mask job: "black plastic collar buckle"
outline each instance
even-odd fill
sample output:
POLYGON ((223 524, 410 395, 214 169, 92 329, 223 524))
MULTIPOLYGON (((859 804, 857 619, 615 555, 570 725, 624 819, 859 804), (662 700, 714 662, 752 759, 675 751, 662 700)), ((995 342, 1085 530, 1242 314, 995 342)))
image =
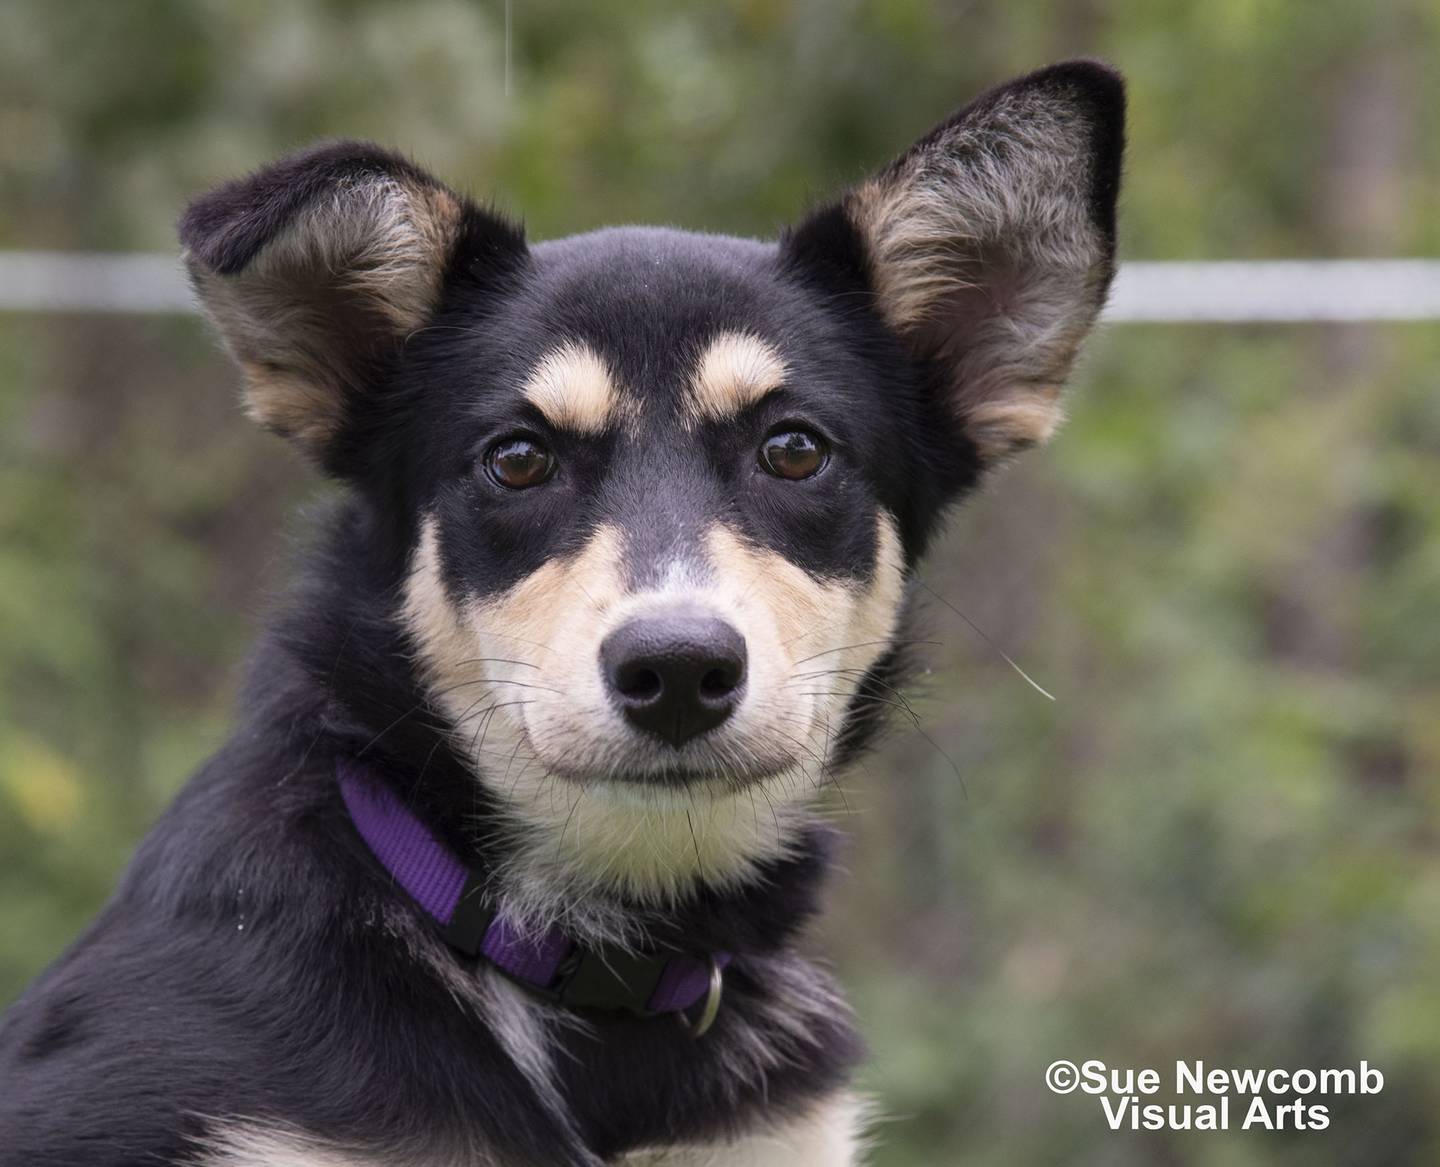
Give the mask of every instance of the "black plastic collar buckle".
POLYGON ((553 991, 557 1000, 568 1008, 626 1012, 637 1017, 648 1018, 657 1015, 647 1008, 673 953, 644 954, 612 946, 599 949, 578 949, 564 967, 553 991))

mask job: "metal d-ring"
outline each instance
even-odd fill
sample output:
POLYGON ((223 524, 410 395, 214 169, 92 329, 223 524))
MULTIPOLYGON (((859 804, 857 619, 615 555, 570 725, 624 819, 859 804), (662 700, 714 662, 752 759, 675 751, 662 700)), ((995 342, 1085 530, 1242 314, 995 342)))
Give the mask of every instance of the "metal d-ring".
POLYGON ((699 1019, 692 1023, 687 1017, 684 1010, 677 1011, 677 1017, 681 1025, 694 1040, 704 1036, 712 1026, 719 1012, 723 990, 723 969, 713 954, 709 958, 709 983, 699 1019))

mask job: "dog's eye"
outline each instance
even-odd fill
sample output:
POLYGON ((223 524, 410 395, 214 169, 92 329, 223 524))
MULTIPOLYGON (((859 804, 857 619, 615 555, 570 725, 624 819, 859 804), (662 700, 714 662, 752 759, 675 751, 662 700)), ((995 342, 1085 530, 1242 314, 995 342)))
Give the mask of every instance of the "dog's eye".
POLYGON ((510 489, 523 489, 540 485, 550 478, 556 466, 554 455, 538 441, 526 438, 507 438, 491 446, 485 457, 485 467, 488 474, 496 483, 510 489))
POLYGON ((824 438, 812 431, 803 429, 785 429, 773 433, 764 440, 759 451, 759 463, 766 471, 778 477, 791 480, 806 479, 819 472, 829 459, 829 448, 824 438))

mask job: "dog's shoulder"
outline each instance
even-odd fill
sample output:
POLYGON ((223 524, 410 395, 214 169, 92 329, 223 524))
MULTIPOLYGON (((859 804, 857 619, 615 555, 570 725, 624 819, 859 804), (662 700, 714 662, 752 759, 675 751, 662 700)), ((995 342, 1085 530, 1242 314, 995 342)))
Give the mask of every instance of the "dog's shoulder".
POLYGON ((115 895, 88 931, 8 1010, 0 1027, 0 1164, 269 1162, 257 1150, 264 1142, 235 1131, 301 1132, 318 1147, 349 1147, 415 1162, 448 1162, 449 1147, 485 1143, 498 1162, 536 1162, 542 1148, 562 1148, 568 1162, 591 1162, 546 1094, 540 1029, 516 1003, 514 987, 460 976, 439 939, 360 857, 328 770, 326 747, 306 740, 303 690, 286 693, 299 721, 289 732, 245 728, 196 775, 142 844, 115 895), (250 1158, 214 1158, 233 1143, 250 1158))

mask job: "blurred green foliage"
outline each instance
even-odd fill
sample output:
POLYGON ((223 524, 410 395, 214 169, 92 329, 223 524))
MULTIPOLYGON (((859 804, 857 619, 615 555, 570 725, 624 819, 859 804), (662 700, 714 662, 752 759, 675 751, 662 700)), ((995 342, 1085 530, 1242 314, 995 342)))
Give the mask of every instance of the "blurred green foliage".
MULTIPOLYGON (((822 938, 851 986, 875 1054, 865 1076, 886 1115, 877 1164, 1404 1164, 1440 1162, 1440 325, 1372 327, 1115 327, 1093 343, 1065 436, 964 508, 925 578, 1058 697, 1039 696, 944 602, 931 603, 932 669, 915 694, 926 735, 898 730, 836 805, 855 839, 822 938), (1335 1099, 1325 1134, 1111 1134, 1094 1100, 1046 1093, 1043 1068, 1059 1056, 1165 1069, 1180 1057, 1225 1066, 1381 1065, 1388 1083, 1379 1097, 1335 1099)), ((1064 55, 1101 54, 1127 71, 1133 104, 1123 251, 1143 259, 1434 254, 1440 246, 1439 8, 1431 0, 961 1, 613 0, 585 5, 516 0, 508 57, 502 3, 164 0, 11 1, 0 9, 0 248, 171 249, 171 221, 188 195, 316 135, 365 135, 400 146, 456 184, 522 213, 536 238, 632 220, 767 235, 820 195, 881 161, 982 86, 1064 55)), ((233 405, 234 379, 195 320, 8 315, 0 319, 0 994, 7 1001, 85 925, 141 833, 193 765, 222 739, 243 648, 284 574, 292 506, 319 490, 279 445, 248 430, 233 405)))

